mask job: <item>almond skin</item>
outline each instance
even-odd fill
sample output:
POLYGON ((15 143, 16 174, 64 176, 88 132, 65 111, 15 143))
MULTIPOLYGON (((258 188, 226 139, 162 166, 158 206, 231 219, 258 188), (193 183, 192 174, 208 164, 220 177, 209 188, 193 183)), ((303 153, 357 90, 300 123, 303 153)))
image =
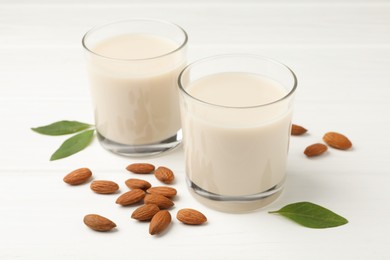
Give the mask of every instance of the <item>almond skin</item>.
POLYGON ((157 205, 160 209, 166 209, 171 208, 174 204, 170 199, 164 196, 157 194, 146 194, 144 201, 145 204, 153 204, 157 205))
POLYGON ((155 187, 152 187, 146 190, 150 194, 158 194, 164 196, 168 198, 172 198, 172 197, 176 196, 177 192, 178 191, 174 188, 165 186, 159 186, 155 187))
POLYGON ((117 226, 116 225, 113 221, 112 221, 102 216, 95 214, 89 214, 85 216, 83 220, 86 226, 96 231, 99 231, 104 232, 109 231, 117 226))
POLYGON ((126 169, 131 172, 138 174, 147 174, 151 173, 155 170, 155 166, 151 164, 147 163, 135 163, 127 166, 126 169))
POLYGON ((352 147, 352 143, 351 142, 345 135, 335 132, 327 132, 323 137, 324 142, 330 146, 334 148, 342 150, 346 150, 352 147))
POLYGON ((116 183, 112 181, 106 180, 96 180, 92 182, 90 186, 91 190, 92 190, 97 193, 102 194, 110 194, 114 193, 119 189, 119 185, 116 183))
POLYGON ((80 168, 73 171, 66 175, 63 179, 64 182, 69 184, 72 185, 78 185, 84 183, 88 181, 92 175, 92 173, 90 169, 86 168, 80 168))
POLYGON ((154 215, 150 223, 149 228, 149 233, 152 235, 159 234, 162 232, 170 225, 171 221, 171 217, 170 213, 166 210, 162 210, 160 211, 154 215))
POLYGON ((308 157, 318 156, 322 154, 327 151, 328 147, 325 145, 321 143, 316 143, 306 147, 305 151, 304 149, 304 154, 308 157))
POLYGON ((166 184, 169 184, 173 182, 174 180, 174 176, 173 172, 169 168, 161 166, 155 170, 154 174, 157 179, 166 184))
POLYGON ((199 225, 204 223, 208 220, 207 219, 204 214, 196 210, 188 208, 186 208, 178 211, 176 217, 178 220, 185 224, 192 225, 199 225))
POLYGON ((153 204, 146 204, 144 205, 139 207, 132 213, 131 218, 136 219, 142 221, 146 221, 151 220, 154 215, 161 210, 159 208, 157 205, 153 204))
POLYGON ((142 200, 145 196, 145 191, 144 191, 140 189, 134 189, 125 193, 124 193, 117 198, 116 203, 123 206, 131 205, 136 203, 142 200))
POLYGON ((129 179, 125 181, 126 186, 131 189, 139 189, 146 190, 150 188, 152 186, 148 181, 139 179, 129 179))
POLYGON ((293 124, 292 123, 291 131, 291 135, 297 136, 305 134, 307 131, 308 130, 303 127, 299 125, 293 124))

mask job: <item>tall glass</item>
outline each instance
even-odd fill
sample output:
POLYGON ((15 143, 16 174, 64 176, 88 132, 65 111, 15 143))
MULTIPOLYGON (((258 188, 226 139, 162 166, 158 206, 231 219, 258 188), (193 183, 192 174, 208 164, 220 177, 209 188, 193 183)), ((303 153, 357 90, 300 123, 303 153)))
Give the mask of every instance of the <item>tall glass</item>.
POLYGON ((90 81, 91 92, 98 138, 102 146, 108 150, 122 155, 139 156, 153 155, 175 148, 181 141, 179 103, 178 99, 177 78, 186 63, 186 56, 187 34, 182 28, 169 22, 156 20, 136 19, 119 21, 93 28, 84 35, 82 42, 86 56, 87 69, 90 81))
POLYGON ((286 66, 271 59, 252 55, 231 54, 212 57, 201 60, 187 66, 181 73, 178 80, 180 92, 183 142, 187 180, 190 190, 197 199, 209 206, 222 211, 238 212, 252 210, 265 206, 277 198, 281 193, 286 175, 286 167, 290 133, 294 93, 297 86, 297 80, 293 71, 286 66))

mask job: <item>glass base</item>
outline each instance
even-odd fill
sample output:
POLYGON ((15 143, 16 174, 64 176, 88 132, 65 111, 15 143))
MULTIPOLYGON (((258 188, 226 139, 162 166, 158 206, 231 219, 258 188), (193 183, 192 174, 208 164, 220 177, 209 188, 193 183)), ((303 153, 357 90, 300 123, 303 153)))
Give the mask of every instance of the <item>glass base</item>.
POLYGON ((118 143, 106 138, 97 131, 97 136, 100 143, 105 149, 116 154, 132 157, 142 157, 155 156, 160 154, 171 150, 177 147, 181 144, 182 138, 182 134, 180 129, 175 135, 169 138, 157 143, 141 145, 132 145, 122 144, 118 143))
POLYGON ((282 193, 284 181, 265 191, 257 194, 242 196, 226 196, 208 192, 198 186, 191 181, 187 177, 187 182, 191 193, 198 201, 207 206, 216 210, 225 212, 234 213, 240 213, 252 211, 256 210, 268 205, 277 199, 280 195, 282 193))

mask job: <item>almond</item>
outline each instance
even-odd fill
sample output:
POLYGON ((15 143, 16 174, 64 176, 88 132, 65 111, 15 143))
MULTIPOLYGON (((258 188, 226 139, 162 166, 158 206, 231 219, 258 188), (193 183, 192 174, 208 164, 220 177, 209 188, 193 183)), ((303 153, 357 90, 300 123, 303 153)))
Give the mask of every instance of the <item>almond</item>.
POLYGON ((307 132, 307 131, 308 130, 303 127, 299 125, 293 124, 292 123, 291 131, 291 135, 298 136, 298 135, 302 135, 307 132))
POLYGON ((145 204, 153 204, 157 205, 160 209, 167 209, 173 206, 174 204, 170 199, 164 196, 157 194, 146 194, 144 201, 145 204))
POLYGON ((166 210, 162 210, 155 214, 151 220, 149 227, 149 233, 152 235, 159 234, 165 230, 169 225, 171 222, 171 217, 170 213, 166 210))
POLYGON ((323 137, 324 142, 330 146, 334 148, 342 150, 346 150, 352 147, 352 143, 351 142, 347 137, 342 134, 335 132, 327 132, 323 137))
POLYGON ((134 204, 142 200, 145 196, 145 191, 144 191, 140 189, 134 189, 132 190, 127 192, 121 195, 117 198, 116 203, 120 205, 125 206, 129 205, 134 204))
POLYGON ((321 143, 315 143, 305 148, 304 153, 307 157, 311 157, 320 155, 324 153, 328 149, 327 146, 321 143))
POLYGON ((151 173, 155 170, 155 166, 151 164, 147 163, 133 163, 135 164, 131 164, 126 167, 127 170, 137 174, 147 174, 151 173))
POLYGON ((85 216, 83 220, 85 224, 86 225, 90 228, 96 231, 101 231, 103 232, 108 231, 116 227, 116 224, 112 221, 107 218, 104 217, 96 214, 89 214, 85 216))
POLYGON ((132 213, 131 218, 136 219, 142 221, 146 221, 151 220, 154 215, 161 210, 159 208, 157 205, 153 204, 146 204, 144 205, 139 207, 132 213))
POLYGON ((87 182, 92 175, 92 172, 87 168, 80 168, 73 171, 66 175, 63 179, 64 182, 69 184, 72 185, 78 185, 87 182))
POLYGON ((178 220, 185 224, 192 225, 199 225, 205 223, 207 220, 207 218, 200 212, 196 210, 188 208, 186 208, 178 211, 176 217, 178 220))
POLYGON ((118 184, 112 181, 106 180, 96 180, 92 182, 90 186, 91 190, 92 190, 97 193, 102 194, 111 194, 116 192, 119 188, 118 184))
POLYGON ((157 168, 154 174, 157 179, 164 183, 169 184, 173 182, 174 180, 174 176, 173 172, 169 168, 161 166, 157 168))
POLYGON ((130 188, 131 189, 139 189, 146 190, 150 188, 152 186, 148 181, 139 179, 129 179, 125 181, 126 186, 130 188))
POLYGON ((148 189, 147 190, 148 193, 153 194, 158 194, 164 196, 168 198, 172 198, 173 197, 177 194, 177 190, 175 188, 164 186, 158 186, 156 187, 152 187, 148 189))

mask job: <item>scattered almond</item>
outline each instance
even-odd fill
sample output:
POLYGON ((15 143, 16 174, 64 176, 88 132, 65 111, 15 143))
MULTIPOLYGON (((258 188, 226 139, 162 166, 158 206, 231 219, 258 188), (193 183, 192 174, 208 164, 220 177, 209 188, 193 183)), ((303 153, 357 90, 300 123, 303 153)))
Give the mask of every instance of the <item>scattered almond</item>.
POLYGON ((127 170, 137 174, 147 174, 151 173, 155 170, 155 166, 151 164, 147 163, 135 163, 128 165, 126 168, 127 170))
POLYGON ((146 221, 151 220, 154 215, 161 210, 159 208, 157 205, 153 204, 145 204, 139 207, 132 213, 131 218, 136 219, 142 221, 146 221))
POLYGON ((153 204, 157 205, 160 209, 167 209, 173 206, 174 205, 173 201, 166 197, 162 195, 156 194, 146 194, 144 201, 145 204, 153 204))
POLYGON ((136 203, 142 200, 145 196, 145 191, 144 191, 140 189, 134 189, 132 190, 127 192, 121 195, 117 198, 116 203, 123 206, 131 205, 136 203))
POLYGON ((73 171, 66 175, 63 179, 64 182, 69 184, 72 185, 78 185, 84 183, 88 181, 92 175, 92 172, 87 168, 80 168, 73 171))
MULTIPOLYGON (((125 181, 126 186, 130 188, 131 190, 122 194, 116 199, 116 203, 123 206, 139 203, 143 200, 144 204, 135 209, 131 215, 131 218, 141 221, 150 221, 149 228, 149 234, 154 235, 164 232, 170 224, 172 220, 171 214, 167 209, 171 208, 175 204, 171 199, 177 195, 177 191, 174 187, 162 186, 152 187, 151 183, 142 179, 131 178, 125 181)), ((166 167, 161 166, 156 169, 154 165, 147 163, 133 163, 126 167, 127 170, 137 174, 143 174, 154 173, 156 178, 160 181, 166 184, 172 183, 175 178, 173 171, 166 167)), ((89 214, 84 217, 84 224, 95 231, 109 231, 117 226, 115 223, 109 219, 96 214, 89 214)), ((185 224, 192 225, 200 225, 208 220, 201 212, 193 209, 185 208, 177 212, 177 219, 185 224)), ((73 185, 77 185, 88 181, 92 177, 92 172, 87 168, 81 168, 71 172, 63 178, 64 182, 73 185)), ((105 180, 95 180, 90 185, 91 190, 97 193, 106 194, 114 193, 119 190, 119 185, 113 181, 105 180)))
POLYGON ((152 187, 146 190, 150 194, 158 194, 164 196, 168 198, 172 198, 173 197, 177 194, 177 190, 175 188, 164 186, 158 186, 156 187, 152 187))
POLYGON ((119 185, 116 183, 112 181, 104 180, 96 180, 92 182, 90 186, 91 190, 92 190, 97 193, 102 194, 110 194, 114 193, 119 189, 119 185))
POLYGON ((139 179, 129 179, 125 181, 126 186, 130 188, 131 189, 139 189, 146 190, 150 188, 152 186, 148 181, 139 179))
POLYGON ((307 157, 311 157, 320 155, 327 151, 328 147, 325 145, 321 143, 315 143, 305 148, 304 153, 307 157))
POLYGON ((192 225, 199 225, 204 223, 208 220, 207 219, 204 214, 196 210, 188 208, 186 208, 178 211, 176 217, 178 220, 185 224, 192 225))
POLYGON ((173 172, 169 168, 161 166, 155 170, 154 174, 157 179, 166 184, 169 184, 173 182, 174 180, 174 176, 173 172))
POLYGON ((352 147, 352 143, 351 142, 347 137, 342 134, 334 132, 327 132, 323 137, 324 142, 330 146, 334 148, 342 150, 346 150, 352 147))
POLYGON ((303 127, 299 125, 293 124, 292 123, 291 131, 291 135, 298 136, 298 135, 302 135, 307 132, 307 131, 308 130, 303 127))
POLYGON ((96 231, 103 231, 101 232, 109 231, 117 226, 116 225, 113 221, 112 221, 102 216, 95 214, 88 214, 90 215, 86 215, 83 220, 85 224, 86 225, 90 228, 96 231))
POLYGON ((170 213, 166 210, 162 210, 155 214, 151 220, 149 227, 149 233, 152 235, 159 234, 165 230, 169 225, 171 222, 171 217, 170 213))

